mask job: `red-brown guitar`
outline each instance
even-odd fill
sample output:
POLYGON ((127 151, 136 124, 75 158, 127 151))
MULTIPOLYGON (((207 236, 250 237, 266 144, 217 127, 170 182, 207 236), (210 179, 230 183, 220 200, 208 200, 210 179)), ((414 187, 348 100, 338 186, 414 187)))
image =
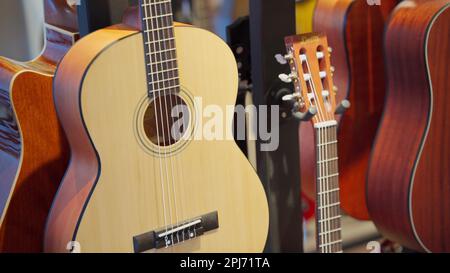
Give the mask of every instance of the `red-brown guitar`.
POLYGON ((450 1, 446 0, 422 1, 414 1, 408 0, 401 3, 394 12, 386 31, 385 49, 388 77, 388 95, 384 115, 371 159, 367 185, 367 201, 370 215, 380 231, 384 236, 413 250, 435 252, 450 252, 450 113, 448 105, 450 101, 450 62, 450 1))
POLYGON ((76 12, 76 8, 70 5, 64 0, 45 0, 46 44, 42 54, 34 60, 29 62, 18 62, 4 58, 0 58, 0 252, 43 252, 43 238, 46 219, 54 196, 68 164, 69 149, 59 124, 53 102, 52 83, 57 64, 78 37, 77 31, 78 27, 76 12))

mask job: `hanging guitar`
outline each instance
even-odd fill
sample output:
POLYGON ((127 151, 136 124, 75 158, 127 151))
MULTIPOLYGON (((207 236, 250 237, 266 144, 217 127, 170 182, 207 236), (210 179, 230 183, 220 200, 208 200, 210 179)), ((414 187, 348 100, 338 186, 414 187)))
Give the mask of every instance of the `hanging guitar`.
POLYGON ((326 36, 317 34, 306 34, 304 35, 286 37, 287 56, 276 56, 279 61, 283 58, 291 67, 291 75, 281 74, 280 78, 285 82, 290 81, 294 86, 294 93, 283 96, 283 101, 293 103, 293 114, 298 120, 311 121, 314 129, 314 148, 316 152, 314 156, 316 165, 313 169, 316 188, 316 214, 317 248, 320 253, 337 253, 342 252, 341 221, 339 187, 337 125, 335 114, 342 114, 348 107, 348 102, 344 101, 337 107, 335 94, 333 87, 332 73, 328 43, 326 36))
POLYGON ((385 45, 388 81, 388 95, 385 111, 371 158, 367 183, 367 202, 370 215, 380 232, 389 239, 415 251, 440 252, 450 252, 450 123, 450 113, 448 109, 450 84, 449 70, 450 50, 450 0, 421 1, 407 1, 400 3, 392 15, 386 31, 385 45))
MULTIPOLYGON (((139 4, 141 32, 122 25, 100 30, 84 38, 73 47, 61 62, 55 80, 55 103, 72 151, 71 161, 49 216, 46 231, 45 250, 49 252, 67 252, 66 247, 78 242, 82 252, 258 252, 264 249, 268 231, 268 206, 265 192, 254 170, 233 140, 194 140, 194 133, 204 121, 194 102, 201 97, 203 105, 214 105, 225 111, 228 105, 235 105, 238 78, 235 59, 229 47, 218 37, 206 31, 185 25, 173 25, 171 1, 141 0, 139 4), (189 109, 183 116, 183 135, 174 136, 170 129, 176 122, 170 113, 176 105, 189 109)), ((227 129, 233 125, 229 121, 227 129)))
POLYGON ((54 196, 68 164, 69 154, 69 148, 57 118, 53 102, 52 83, 57 64, 67 51, 78 38, 76 7, 68 4, 65 0, 45 0, 45 20, 46 42, 43 53, 34 60, 29 62, 18 62, 4 58, 0 58, 0 237, 0 252, 43 252, 43 236, 46 219, 54 196))

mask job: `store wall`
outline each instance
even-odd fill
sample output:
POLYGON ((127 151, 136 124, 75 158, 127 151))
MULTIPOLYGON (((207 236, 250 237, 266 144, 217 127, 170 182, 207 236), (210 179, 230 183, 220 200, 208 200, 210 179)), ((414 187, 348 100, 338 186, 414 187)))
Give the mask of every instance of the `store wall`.
MULTIPOLYGON (((44 42, 43 25, 44 20, 43 9, 43 0, 0 0, 0 56, 4 56, 16 60, 26 61, 35 58, 42 50, 44 42)), ((113 23, 120 22, 123 12, 127 7, 129 3, 137 2, 134 0, 109 0, 110 3, 111 17, 113 23)))
POLYGON ((0 56, 3 56, 17 60, 29 60, 35 57, 41 52, 43 44, 43 4, 42 0, 0 0, 0 56))

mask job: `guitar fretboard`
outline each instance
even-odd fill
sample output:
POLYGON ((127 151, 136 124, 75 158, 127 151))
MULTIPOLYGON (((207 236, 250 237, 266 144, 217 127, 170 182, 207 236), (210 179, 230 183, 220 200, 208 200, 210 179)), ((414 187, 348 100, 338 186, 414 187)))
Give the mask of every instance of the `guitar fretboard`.
POLYGON ((171 1, 165 0, 140 0, 142 24, 143 24, 142 32, 144 40, 145 55, 147 68, 148 90, 150 97, 172 93, 178 93, 180 85, 177 58, 174 32, 173 21, 173 17, 171 1))
POLYGON ((316 180, 317 197, 316 220, 317 232, 317 243, 319 252, 324 253, 337 253, 342 252, 341 225, 341 219, 339 189, 339 179, 337 137, 337 122, 331 122, 316 125, 317 181, 316 180))

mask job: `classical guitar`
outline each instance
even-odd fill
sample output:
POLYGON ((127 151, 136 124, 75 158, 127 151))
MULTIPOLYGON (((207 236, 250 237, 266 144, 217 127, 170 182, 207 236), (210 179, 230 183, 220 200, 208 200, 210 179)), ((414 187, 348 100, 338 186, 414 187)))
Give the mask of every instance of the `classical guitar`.
MULTIPOLYGON (((342 252, 341 225, 339 186, 337 131, 336 113, 342 113, 346 107, 348 102, 342 103, 337 107, 335 94, 333 90, 329 48, 326 36, 315 34, 305 34, 303 35, 287 37, 285 41, 288 53, 283 58, 289 63, 291 70, 291 75, 280 74, 280 78, 284 81, 291 81, 294 86, 294 93, 284 96, 282 100, 292 102, 294 106, 293 114, 299 119, 305 121, 311 121, 314 129, 314 139, 313 146, 316 152, 313 156, 317 165, 313 167, 316 192, 316 214, 317 248, 320 253, 337 253, 342 252)), ((279 61, 281 56, 276 56, 279 61)))
POLYGON ((68 164, 69 154, 69 148, 57 118, 53 102, 52 83, 56 65, 67 51, 78 38, 76 8, 62 0, 45 0, 45 17, 46 43, 43 53, 34 60, 29 62, 18 62, 4 58, 0 58, 0 217, 0 252, 43 252, 43 236, 46 219, 54 196, 68 164))
MULTIPOLYGON (((338 100, 348 99, 354 106, 343 115, 337 117, 338 124, 339 154, 340 162, 339 166, 342 209, 351 216, 363 220, 369 219, 366 201, 366 179, 370 155, 384 107, 386 85, 385 66, 383 51, 384 26, 398 0, 383 0, 382 5, 370 5, 364 0, 318 0, 314 18, 314 31, 326 34, 330 45, 333 49, 333 62, 336 68, 333 74, 333 82, 338 89, 337 96, 338 100)), ((309 197, 314 197, 314 184, 308 182, 313 175, 309 166, 313 166, 314 162, 310 159, 315 151, 311 148, 312 134, 311 128, 305 124, 301 124, 300 133, 301 160, 302 172, 302 188, 309 197)))
POLYGON ((388 95, 384 115, 378 134, 370 163, 367 184, 367 202, 370 215, 381 233, 387 238, 413 250, 432 252, 450 252, 450 246, 450 113, 448 108, 450 84, 449 70, 450 50, 450 0, 422 1, 407 1, 401 2, 392 15, 386 31, 385 47, 388 77, 388 95))
MULTIPOLYGON (((100 30, 85 37, 70 50, 60 64, 54 86, 56 107, 72 151, 72 158, 48 219, 45 238, 45 250, 49 252, 65 252, 75 246, 82 252, 259 252, 264 248, 268 231, 268 206, 265 192, 255 172, 233 140, 208 140, 194 135, 206 120, 197 101, 201 98, 203 106, 212 105, 222 110, 235 105, 238 82, 236 63, 232 52, 221 39, 206 31, 185 25, 173 25, 171 1, 141 0, 139 5, 141 32, 122 25, 100 30), (171 130, 176 122, 171 113, 176 105, 184 109, 182 138, 171 130)), ((231 120, 225 125, 231 129, 231 120)))

